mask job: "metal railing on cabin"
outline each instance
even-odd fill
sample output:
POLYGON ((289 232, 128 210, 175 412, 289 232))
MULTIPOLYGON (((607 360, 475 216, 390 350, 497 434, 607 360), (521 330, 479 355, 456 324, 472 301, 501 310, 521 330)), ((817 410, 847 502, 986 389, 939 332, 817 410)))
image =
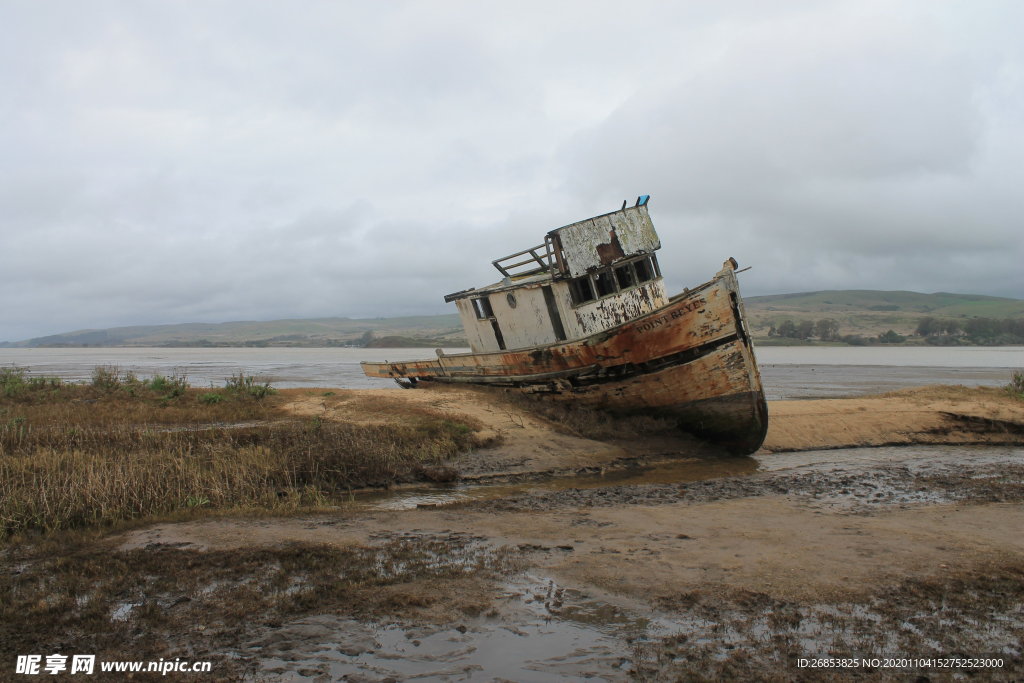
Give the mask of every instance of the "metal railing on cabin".
POLYGON ((506 278, 523 277, 543 272, 556 272, 556 269, 560 271, 560 264, 556 254, 557 245, 552 236, 547 235, 543 244, 491 261, 495 268, 506 278), (517 272, 512 272, 514 268, 535 264, 534 268, 517 272), (529 254, 529 258, 516 263, 508 264, 506 262, 526 255, 529 254), (543 250, 543 255, 537 252, 543 250))

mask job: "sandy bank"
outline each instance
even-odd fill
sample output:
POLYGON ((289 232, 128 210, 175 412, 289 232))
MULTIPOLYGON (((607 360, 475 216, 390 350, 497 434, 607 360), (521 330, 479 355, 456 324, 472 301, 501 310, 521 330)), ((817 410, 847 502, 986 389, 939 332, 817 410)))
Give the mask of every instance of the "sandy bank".
MULTIPOLYGON (((650 431, 622 422, 623 433, 617 439, 614 419, 601 425, 601 438, 588 438, 587 425, 563 423, 541 416, 528 405, 497 392, 458 387, 431 387, 407 391, 382 390, 340 391, 330 396, 296 394, 285 409, 296 415, 343 421, 384 422, 403 419, 417 410, 442 410, 454 416, 468 417, 481 428, 481 437, 497 444, 464 456, 458 464, 463 479, 524 476, 628 466, 640 459, 686 455, 718 455, 710 444, 670 430, 650 431)), ((769 431, 761 453, 916 444, 1024 444, 1024 403, 997 389, 937 385, 861 398, 769 402, 769 431)))
POLYGON ((762 452, 777 452, 890 445, 925 444, 1024 444, 1024 401, 1017 400, 997 389, 944 386, 929 386, 865 398, 769 402, 769 430, 762 452))

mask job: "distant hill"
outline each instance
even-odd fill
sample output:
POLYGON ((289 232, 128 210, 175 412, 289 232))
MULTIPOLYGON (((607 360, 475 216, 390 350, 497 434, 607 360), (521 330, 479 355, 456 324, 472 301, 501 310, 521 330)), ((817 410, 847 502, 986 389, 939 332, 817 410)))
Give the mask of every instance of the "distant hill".
POLYGON ((1024 300, 1008 298, 947 293, 927 294, 905 291, 845 290, 827 290, 815 292, 773 295, 744 298, 746 307, 773 308, 811 312, 880 311, 903 311, 935 316, 956 317, 1024 317, 1024 300))
MULTIPOLYGON (((362 319, 340 318, 296 319, 140 326, 82 330, 10 343, 0 343, 0 347, 83 346, 197 347, 238 346, 302 346, 317 347, 363 345, 371 341, 363 336, 371 332, 377 346, 467 346, 465 335, 458 314, 362 319)), ((822 291, 751 297, 743 299, 751 330, 756 338, 765 338, 769 329, 788 319, 797 322, 831 317, 839 321, 841 334, 874 335, 892 329, 904 335, 914 332, 921 317, 952 318, 1024 318, 1024 300, 988 296, 945 293, 926 294, 904 291, 845 290, 822 291)))
POLYGON ((199 323, 122 327, 98 330, 88 329, 36 338, 12 343, 0 343, 0 347, 85 346, 201 347, 234 346, 339 346, 364 344, 364 334, 369 332, 375 337, 399 336, 403 338, 423 338, 436 345, 437 341, 446 341, 448 346, 463 346, 467 344, 458 314, 444 315, 362 319, 338 318, 304 319, 290 319, 270 321, 243 321, 219 323, 199 323))
POLYGON ((922 317, 966 319, 971 318, 1024 318, 1024 300, 978 295, 943 293, 928 294, 905 291, 846 290, 828 290, 824 291, 750 297, 744 298, 744 305, 754 337, 765 337, 771 325, 777 326, 789 318, 795 322, 832 318, 839 321, 841 334, 856 334, 873 335, 892 329, 903 335, 912 334, 922 317))

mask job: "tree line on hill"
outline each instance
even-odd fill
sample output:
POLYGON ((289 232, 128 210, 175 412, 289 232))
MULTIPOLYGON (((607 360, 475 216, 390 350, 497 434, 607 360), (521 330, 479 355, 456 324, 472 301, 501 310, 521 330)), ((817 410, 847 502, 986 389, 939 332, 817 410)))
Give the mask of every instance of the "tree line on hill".
MULTIPOLYGON (((914 336, 921 337, 930 345, 1001 345, 1024 344, 1024 318, 999 318, 943 319, 932 317, 922 317, 919 322, 914 336)), ((805 320, 797 322, 786 320, 779 325, 770 327, 767 337, 777 339, 815 340, 827 342, 842 342, 853 345, 892 344, 905 342, 907 338, 890 329, 886 332, 867 337, 857 334, 843 335, 839 333, 839 323, 836 319, 826 318, 817 321, 805 320)))
POLYGON ((839 334, 840 322, 830 317, 816 321, 806 320, 796 323, 791 320, 786 320, 777 327, 771 326, 768 333, 768 338, 786 338, 804 340, 815 338, 820 341, 843 342, 852 345, 890 344, 906 342, 906 338, 892 330, 868 338, 858 334, 844 335, 839 334))
POLYGON ((1024 343, 1024 318, 997 318, 977 317, 964 320, 925 317, 920 319, 916 331, 917 336, 924 337, 927 343, 937 345, 955 345, 962 344, 995 345, 1020 344, 1024 343))

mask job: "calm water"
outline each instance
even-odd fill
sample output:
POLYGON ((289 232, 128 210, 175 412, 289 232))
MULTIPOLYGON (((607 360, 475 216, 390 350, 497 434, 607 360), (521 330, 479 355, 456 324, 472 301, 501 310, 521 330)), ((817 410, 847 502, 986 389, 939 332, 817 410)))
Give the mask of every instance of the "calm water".
POLYGON ((863 395, 929 384, 957 384, 969 386, 1001 386, 1007 384, 1013 369, 1024 368, 1024 347, 763 347, 756 350, 768 399, 821 398, 863 395))
MULTIPOLYGON (((221 384, 225 377, 240 370, 271 380, 279 387, 398 388, 392 382, 366 379, 360 368, 359 361, 406 360, 435 357, 432 349, 272 348, 85 348, 77 349, 0 349, 0 364, 28 367, 33 374, 57 375, 72 380, 87 379, 95 365, 117 364, 144 377, 184 370, 194 385, 221 384)), ((996 386, 1007 384, 1012 369, 1024 367, 1024 347, 927 347, 923 348, 833 347, 763 347, 756 350, 769 400, 860 395, 932 383, 996 386)), ((469 349, 449 348, 445 353, 461 353, 469 349)))
MULTIPOLYGON (((393 382, 366 378, 359 365, 360 361, 408 360, 437 357, 433 349, 275 348, 109 348, 49 349, 0 349, 0 365, 16 365, 29 368, 32 374, 55 375, 72 380, 87 379, 96 365, 117 365, 125 369, 133 369, 139 376, 185 371, 193 385, 222 384, 226 377, 241 370, 273 382, 277 387, 398 388, 393 382)), ((470 349, 450 348, 445 353, 463 353, 470 349)))

